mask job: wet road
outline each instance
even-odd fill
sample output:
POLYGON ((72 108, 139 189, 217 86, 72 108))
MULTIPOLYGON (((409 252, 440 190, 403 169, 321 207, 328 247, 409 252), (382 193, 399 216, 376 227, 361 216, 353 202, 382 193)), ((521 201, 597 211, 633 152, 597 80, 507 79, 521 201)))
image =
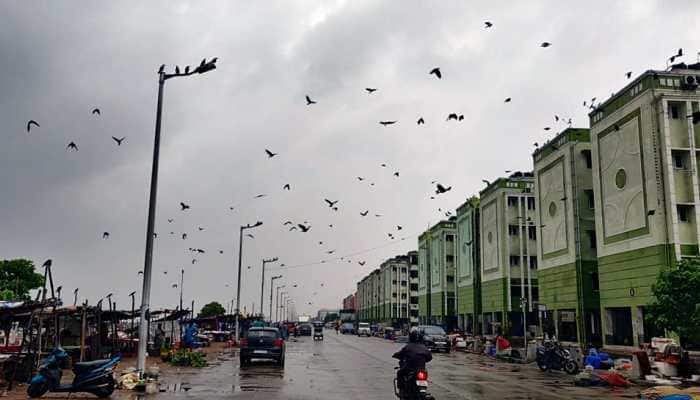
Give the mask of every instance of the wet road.
MULTIPOLYGON (((200 370, 184 370, 175 377, 166 378, 166 385, 171 387, 170 391, 156 395, 158 399, 179 398, 292 399, 394 399, 392 386, 395 362, 390 356, 402 345, 376 338, 363 338, 326 331, 325 341, 315 343, 309 336, 287 342, 286 365, 283 370, 265 362, 256 362, 251 366, 240 369, 236 351, 223 353, 207 368, 200 370), (175 384, 184 386, 190 390, 171 389, 175 384)), ((455 399, 569 399, 634 398, 635 391, 616 392, 601 388, 576 388, 571 383, 571 378, 562 373, 543 374, 534 367, 497 362, 475 355, 454 352, 450 354, 436 354, 428 367, 431 382, 430 391, 438 400, 455 399)))

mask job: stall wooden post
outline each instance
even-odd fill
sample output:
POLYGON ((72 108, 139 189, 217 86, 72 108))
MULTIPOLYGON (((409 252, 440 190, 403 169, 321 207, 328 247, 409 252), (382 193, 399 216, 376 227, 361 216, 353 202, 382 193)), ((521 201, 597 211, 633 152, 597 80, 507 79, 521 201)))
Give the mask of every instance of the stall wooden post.
POLYGON ((87 310, 86 304, 84 304, 81 311, 81 320, 80 343, 80 362, 83 362, 85 359, 85 350, 86 330, 86 319, 87 321, 86 312, 86 308, 87 310))

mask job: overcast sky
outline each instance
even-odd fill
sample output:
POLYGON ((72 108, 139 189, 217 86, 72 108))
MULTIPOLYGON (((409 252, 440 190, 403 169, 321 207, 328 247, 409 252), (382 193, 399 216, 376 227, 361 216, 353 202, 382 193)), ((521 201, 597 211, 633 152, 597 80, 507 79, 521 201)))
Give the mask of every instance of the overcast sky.
MULTIPOLYGON (((466 1, 340 1, 192 2, 171 0, 158 2, 0 1, 0 116, 2 140, 0 150, 0 258, 29 258, 39 266, 47 258, 53 259, 54 277, 71 303, 73 288, 92 302, 112 291, 120 308, 128 306, 128 292, 142 288, 137 271, 143 269, 146 223, 159 65, 197 65, 202 58, 218 57, 218 68, 208 74, 169 80, 165 90, 152 297, 153 307, 174 307, 178 298, 179 270, 185 268, 184 302, 196 301, 196 308, 213 299, 227 304, 235 296, 238 226, 261 220, 265 224, 244 240, 242 305, 259 307, 261 258, 276 256, 288 266, 328 261, 320 264, 279 269, 299 312, 315 313, 319 307, 338 308, 343 297, 355 290, 357 281, 387 258, 416 248, 418 234, 483 187, 482 179, 493 180, 508 170, 531 170, 533 142, 543 142, 566 126, 555 122, 553 116, 571 117, 576 127, 589 126, 583 100, 604 99, 627 83, 625 73, 665 68, 665 60, 681 46, 693 63, 700 48, 697 31, 700 1, 547 1, 470 3, 466 1), (285 220, 312 225, 310 232, 288 231, 285 220), (434 179, 453 189, 431 200, 434 179), (206 250, 193 265, 189 246, 206 250), (32 118, 42 125, 27 134, 25 125, 32 118), (462 122, 444 121, 452 112, 466 116, 462 122), (328 208, 323 198, 339 200, 337 212, 328 208), (427 74, 436 65, 442 69, 443 80, 427 74), (78 152, 65 151, 71 140, 79 146, 78 152), (393 126, 379 126, 379 120, 398 120, 393 126), (110 136, 127 137, 119 148, 110 136), (264 148, 280 154, 268 160, 264 148), (307 107, 306 94, 319 103, 307 107), (101 116, 91 115, 93 107, 101 108, 101 116), (369 96, 364 87, 380 89, 369 96), (192 206, 180 212, 180 201, 192 206)), ((269 280, 265 295, 268 310, 269 280)))

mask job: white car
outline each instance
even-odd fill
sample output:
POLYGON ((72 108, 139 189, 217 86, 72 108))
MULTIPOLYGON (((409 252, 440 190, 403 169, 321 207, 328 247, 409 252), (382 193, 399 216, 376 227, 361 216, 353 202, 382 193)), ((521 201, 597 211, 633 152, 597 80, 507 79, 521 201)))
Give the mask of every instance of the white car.
POLYGON ((367 337, 371 337, 371 332, 369 323, 364 322, 360 322, 358 325, 357 331, 357 335, 360 336, 366 335, 367 337))

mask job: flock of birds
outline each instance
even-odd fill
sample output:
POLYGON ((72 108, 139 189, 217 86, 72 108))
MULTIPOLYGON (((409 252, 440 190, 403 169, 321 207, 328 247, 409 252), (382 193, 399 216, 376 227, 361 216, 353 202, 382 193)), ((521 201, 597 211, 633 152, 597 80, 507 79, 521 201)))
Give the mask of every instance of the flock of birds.
MULTIPOLYGON (((305 235, 311 232, 314 227, 309 221, 297 221, 288 220, 279 223, 290 232, 295 231, 305 235)), ((362 251, 332 258, 325 258, 318 262, 294 265, 299 266, 322 264, 328 261, 346 261, 350 263, 356 263, 360 266, 365 266, 368 261, 358 259, 354 256, 365 253, 362 251)), ((452 186, 448 186, 433 180, 430 184, 435 186, 434 193, 429 194, 429 198, 433 199, 452 190, 452 186)), ((322 198, 324 204, 333 212, 337 212, 341 209, 342 203, 340 199, 322 198)), ((199 247, 188 247, 187 251, 191 254, 191 264, 198 263, 198 257, 206 254, 206 250, 199 247)), ((464 113, 452 112, 446 116, 446 122, 453 121, 460 122, 465 119, 464 113)), ((435 66, 428 71, 428 75, 438 79, 443 79, 444 75, 440 67, 435 66)), ((399 224, 393 224, 396 228, 387 234, 390 244, 397 238, 398 232, 402 230, 403 226, 399 224)), ((365 209, 357 211, 360 217, 365 218, 372 214, 376 218, 382 218, 383 214, 365 209)), ((596 104, 597 99, 594 97, 583 101, 583 106, 593 110, 597 108, 601 103, 596 104)), ((39 122, 32 119, 27 122, 26 129, 28 134, 41 127, 39 122)), ((305 99, 307 107, 319 107, 319 101, 306 94, 305 99)), ((385 128, 400 123, 394 119, 386 119, 377 122, 385 128)), ((266 148, 264 152, 268 160, 280 157, 280 153, 266 148)), ((554 121, 571 126, 572 119, 554 115, 554 121)), ((66 147, 67 151, 78 152, 80 146, 74 141, 70 141, 66 147)), ((116 146, 121 148, 127 137, 120 137, 110 136, 116 146)), ((191 210, 191 205, 184 202, 179 203, 180 211, 185 213, 191 210)), ((366 95, 375 95, 380 89, 375 87, 365 87, 366 95)), ((102 113, 100 109, 95 106, 90 113, 95 117, 101 117, 102 113)), ((375 183, 362 176, 356 176, 357 181, 361 182, 368 181, 370 186, 375 186, 375 183)), ((683 55, 683 50, 678 48, 678 52, 669 59, 672 62, 683 55)), ((425 125, 427 120, 422 116, 417 116, 416 125, 425 125)), ((188 232, 180 232, 179 237, 184 241, 190 239, 188 232)), ((484 29, 492 29, 494 25, 491 21, 484 21, 484 29)), ((540 45, 541 49, 551 47, 552 43, 544 41, 540 45)), ((336 254, 336 248, 323 251, 328 256, 336 254)), ((110 231, 103 231, 102 240, 108 240, 110 236, 110 231)), ((282 190, 291 191, 292 187, 290 183, 284 183, 282 190)), ((392 173, 393 177, 398 179, 402 176, 398 170, 392 173)), ((266 194, 256 194, 253 199, 266 198, 266 194)), ((513 102, 512 97, 506 97, 503 102, 507 104, 513 102)), ((438 208, 447 217, 451 217, 452 213, 438 208)), ((292 282, 288 285, 297 289, 300 284, 296 282, 292 282)), ((624 74, 629 80, 632 76, 632 71, 628 71, 624 74)), ((168 217, 167 224, 172 224, 176 219, 168 217)), ((248 233, 246 237, 255 240, 255 235, 248 233)), ((204 227, 198 226, 196 232, 205 231, 204 227)), ((173 229, 168 232, 172 236, 178 235, 173 229)), ((163 73, 165 68, 163 64, 157 72, 163 73)), ((180 74, 179 66, 175 66, 175 73, 180 74)), ((544 131, 552 130, 552 126, 545 126, 544 131)), ((236 206, 228 206, 229 210, 236 211, 236 206)), ((224 250, 219 248, 218 254, 223 256, 224 250)), ((185 67, 185 74, 190 74, 189 67, 185 67)), ((329 229, 334 229, 334 224, 327 224, 329 229)), ((324 246, 324 241, 318 241, 319 246, 324 246)), ((486 185, 490 185, 490 181, 482 180, 486 185)), ((388 167, 386 163, 381 163, 382 168, 388 167)), ((314 291, 311 296, 316 296, 319 291, 314 291)), ((173 282, 172 287, 177 288, 178 284, 173 282)), ((165 270, 162 274, 167 275, 169 271, 165 270)), ((286 267, 283 262, 278 267, 286 267)), ((539 146, 538 142, 534 144, 535 148, 539 146)), ((143 271, 138 271, 139 275, 143 275, 143 271)), ((313 305, 312 300, 306 304, 313 305)), ((320 287, 325 286, 322 281, 320 287)), ((153 233, 156 238, 159 234, 153 233)))

